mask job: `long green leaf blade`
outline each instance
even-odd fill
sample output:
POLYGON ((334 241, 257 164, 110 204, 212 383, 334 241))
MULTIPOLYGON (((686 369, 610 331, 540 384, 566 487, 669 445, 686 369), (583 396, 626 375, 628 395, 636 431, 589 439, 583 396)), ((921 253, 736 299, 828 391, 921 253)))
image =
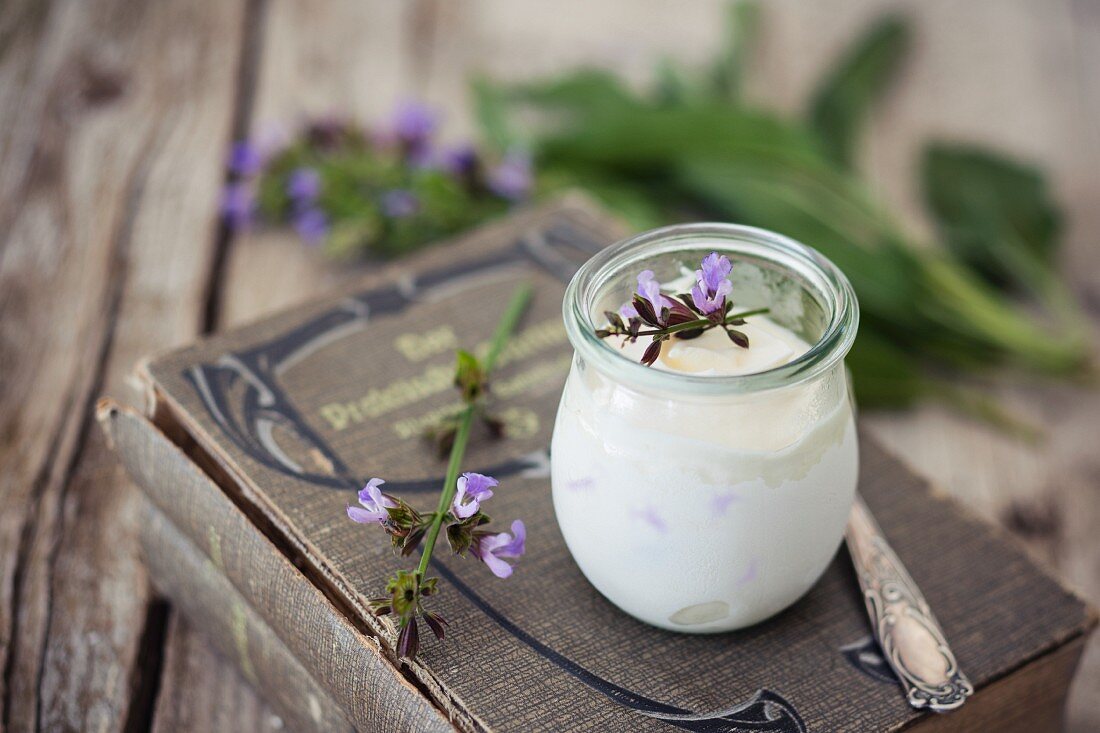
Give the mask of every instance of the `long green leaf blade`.
POLYGON ((909 27, 900 17, 890 16, 878 21, 845 52, 838 63, 825 76, 813 96, 809 112, 809 124, 818 134, 826 152, 836 163, 848 167, 853 167, 858 136, 870 108, 895 77, 909 46, 909 27))

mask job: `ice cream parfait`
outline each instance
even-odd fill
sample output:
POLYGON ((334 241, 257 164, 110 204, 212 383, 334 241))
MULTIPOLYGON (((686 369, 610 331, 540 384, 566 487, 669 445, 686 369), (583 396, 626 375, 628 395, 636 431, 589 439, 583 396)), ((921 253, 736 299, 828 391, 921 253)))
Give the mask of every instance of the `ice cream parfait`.
POLYGON ((725 224, 694 224, 658 229, 616 244, 596 255, 578 271, 565 293, 564 320, 575 354, 555 424, 551 459, 554 507, 565 541, 582 572, 603 595, 628 614, 661 628, 698 633, 727 631, 754 624, 786 608, 806 592, 821 575, 840 544, 858 478, 857 434, 843 360, 856 334, 859 307, 846 277, 830 262, 806 245, 764 230, 725 224))

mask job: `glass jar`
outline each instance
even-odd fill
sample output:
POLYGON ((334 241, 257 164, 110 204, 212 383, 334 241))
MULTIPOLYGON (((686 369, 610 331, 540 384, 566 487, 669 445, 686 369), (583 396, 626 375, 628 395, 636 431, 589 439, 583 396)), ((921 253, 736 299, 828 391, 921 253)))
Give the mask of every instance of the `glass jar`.
POLYGON ((567 335, 576 350, 554 428, 551 465, 554 507, 566 544, 588 580, 615 605, 642 621, 671 630, 699 633, 726 631, 750 625, 776 614, 802 596, 820 577, 841 542, 857 481, 859 450, 844 360, 858 329, 858 304, 848 280, 831 262, 807 246, 766 230, 727 224, 689 224, 653 230, 608 247, 582 266, 567 288, 563 309, 567 335), (658 370, 633 361, 594 332, 606 322, 603 313, 628 302, 640 271, 653 270, 660 281, 697 267, 702 257, 715 250, 733 261, 731 298, 737 310, 768 306, 770 319, 799 335, 812 348, 790 362, 763 372, 734 376, 705 376, 658 370))

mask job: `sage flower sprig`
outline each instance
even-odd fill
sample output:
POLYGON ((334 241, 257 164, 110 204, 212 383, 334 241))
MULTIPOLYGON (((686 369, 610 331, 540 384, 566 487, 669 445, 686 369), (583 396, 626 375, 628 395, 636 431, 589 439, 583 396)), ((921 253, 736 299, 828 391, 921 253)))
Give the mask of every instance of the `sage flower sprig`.
POLYGON ((596 331, 598 337, 622 336, 625 342, 635 342, 639 337, 651 336, 651 343, 642 354, 641 363, 651 367, 660 355, 662 344, 672 338, 687 339, 696 338, 708 329, 721 328, 732 342, 743 348, 749 348, 749 336, 735 327, 744 325, 747 317, 768 313, 768 307, 734 312, 734 303, 729 299, 733 286, 729 279, 733 267, 728 257, 713 252, 704 258, 695 273, 696 281, 689 293, 670 296, 662 292, 662 287, 651 270, 643 270, 637 277, 637 288, 630 301, 622 306, 618 312, 606 311, 607 326, 596 331))
POLYGON ((399 657, 414 657, 419 648, 419 624, 422 620, 438 639, 443 639, 449 622, 438 613, 427 609, 424 601, 438 592, 438 579, 426 575, 440 533, 445 526, 447 540, 453 554, 478 558, 498 578, 508 578, 513 572, 512 563, 525 553, 526 529, 521 519, 513 521, 509 532, 493 532, 484 528, 491 520, 482 507, 492 497, 499 482, 493 477, 474 472, 459 473, 475 418, 484 413, 483 401, 489 390, 489 375, 507 341, 512 334, 532 295, 531 286, 525 285, 516 290, 495 331, 486 355, 481 359, 466 351, 458 350, 455 385, 462 397, 463 406, 452 422, 454 429, 446 475, 435 511, 422 514, 402 500, 381 491, 386 481, 372 477, 358 494, 359 506, 347 506, 347 514, 354 522, 380 525, 389 534, 394 552, 406 557, 420 548, 420 560, 415 570, 401 570, 389 579, 385 589, 387 595, 370 601, 370 609, 376 616, 394 616, 399 631, 396 651, 399 657))
POLYGON ((252 139, 235 142, 227 159, 229 180, 222 199, 223 220, 232 231, 242 231, 261 223, 291 225, 305 244, 322 248, 332 257, 350 259, 370 254, 388 257, 404 254, 505 212, 533 195, 535 180, 529 156, 519 146, 492 155, 469 144, 448 145, 439 138, 440 112, 411 100, 399 106, 390 121, 368 128, 338 117, 312 119, 293 135, 272 129, 252 139))

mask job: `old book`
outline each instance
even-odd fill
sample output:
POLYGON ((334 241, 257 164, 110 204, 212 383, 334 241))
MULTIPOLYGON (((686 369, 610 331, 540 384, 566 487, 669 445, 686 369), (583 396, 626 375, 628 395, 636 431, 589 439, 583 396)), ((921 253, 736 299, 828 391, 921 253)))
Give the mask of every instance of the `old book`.
MULTIPOLYGON (((241 608, 254 609, 259 620, 299 663, 299 670, 326 689, 337 705, 359 729, 444 731, 452 729, 440 712, 388 661, 375 639, 359 630, 348 612, 337 608, 284 554, 184 452, 139 415, 104 400, 97 409, 98 417, 129 473, 153 506, 204 559, 183 588, 164 580, 157 585, 169 597, 222 594, 226 585, 241 597, 241 608)), ((142 528, 148 556, 159 563, 181 562, 178 542, 160 541, 157 532, 142 528)), ((297 685, 296 675, 289 675, 281 684, 297 685)), ((196 618, 196 628, 208 628, 206 622, 196 618)), ((159 568, 151 562, 151 572, 156 578, 159 568)), ((227 613, 222 609, 209 612, 210 616, 227 613)))
MULTIPOLYGON (((392 706, 441 711, 462 730, 862 730, 1041 729, 1054 725, 1081 644, 1095 622, 1085 605, 1034 566, 1016 546, 928 487, 864 437, 861 492, 928 599, 979 693, 958 713, 935 717, 909 709, 867 637, 868 625, 848 560, 842 552, 816 587, 791 609, 754 628, 721 636, 692 637, 658 631, 625 617, 593 591, 572 563, 557 531, 549 498, 546 444, 570 353, 558 315, 565 281, 577 264, 617 236, 603 216, 574 199, 514 218, 373 276, 357 291, 280 315, 155 359, 142 366, 155 422, 180 448, 169 469, 148 455, 126 460, 142 484, 178 485, 182 466, 230 500, 248 532, 221 536, 222 550, 248 535, 265 538, 282 564, 240 553, 258 568, 223 571, 359 726, 396 729, 381 717, 382 703, 355 715, 332 680, 373 664, 377 673, 357 691, 367 699, 386 695, 392 706), (453 622, 446 644, 427 644, 419 659, 397 665, 392 658, 393 628, 365 612, 365 603, 404 562, 393 557, 384 539, 345 519, 344 509, 367 476, 386 477, 387 489, 416 503, 432 502, 444 467, 421 443, 421 430, 456 402, 449 385, 453 347, 486 340, 503 301, 520 279, 535 284, 537 294, 524 326, 504 358, 493 387, 507 409, 512 436, 502 444, 476 439, 465 466, 501 477, 504 487, 493 500, 495 516, 525 518, 530 548, 515 576, 503 582, 474 564, 441 557, 432 568, 444 581, 438 609, 453 622), (356 632, 357 654, 319 642, 305 649, 289 639, 315 632, 307 617, 320 613, 356 632), (303 612, 294 605, 307 596, 327 603, 303 612), (278 583, 287 593, 265 593, 265 585, 278 583)), ((203 531, 203 519, 180 521, 183 531, 203 531)), ((127 447, 116 438, 122 453, 142 449, 142 439, 127 447)))
POLYGON ((326 690, 322 688, 222 574, 212 567, 212 561, 200 551, 159 511, 146 500, 142 513, 142 544, 143 556, 156 586, 207 638, 225 658, 233 662, 247 680, 257 687, 291 730, 318 733, 353 731, 352 727, 345 715, 326 690))

